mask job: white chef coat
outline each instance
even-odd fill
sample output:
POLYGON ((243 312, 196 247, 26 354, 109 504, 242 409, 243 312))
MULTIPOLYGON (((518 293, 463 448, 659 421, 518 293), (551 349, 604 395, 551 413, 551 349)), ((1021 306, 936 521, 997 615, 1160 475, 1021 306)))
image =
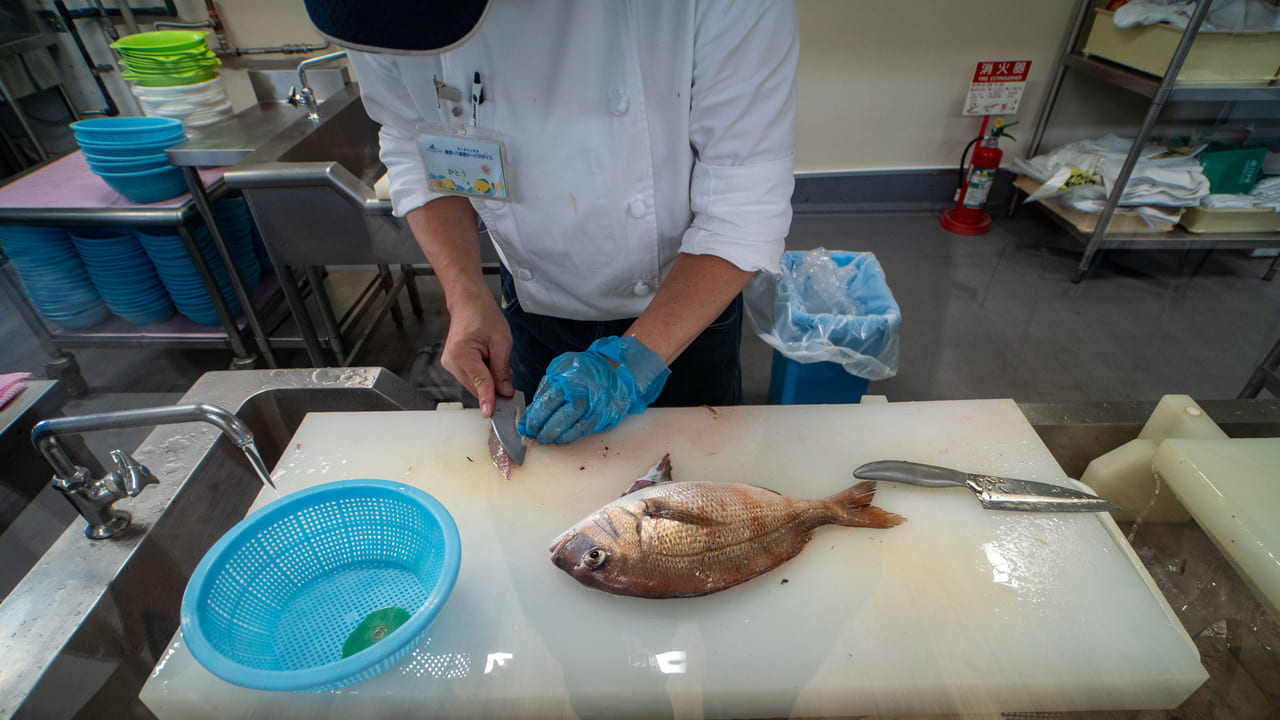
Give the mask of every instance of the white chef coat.
POLYGON ((417 141, 419 123, 470 123, 472 75, 479 71, 485 89, 477 124, 500 132, 505 139, 507 186, 513 201, 472 200, 514 282, 522 307, 529 312, 581 320, 607 320, 639 316, 679 252, 716 255, 747 271, 776 270, 790 224, 798 37, 794 3, 733 0, 575 0, 550 2, 494 0, 476 33, 459 48, 437 56, 349 53, 369 116, 381 124, 381 157, 387 168, 394 214, 401 216, 440 196, 429 190, 417 141), (453 116, 450 102, 438 102, 433 77, 464 93, 462 119, 453 116))

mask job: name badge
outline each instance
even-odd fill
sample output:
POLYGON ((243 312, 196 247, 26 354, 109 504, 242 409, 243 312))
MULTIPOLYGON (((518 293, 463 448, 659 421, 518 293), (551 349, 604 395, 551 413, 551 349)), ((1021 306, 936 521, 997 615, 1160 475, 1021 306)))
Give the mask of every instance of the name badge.
POLYGON ((493 131, 472 126, 449 128, 434 126, 420 126, 418 140, 419 148, 425 166, 429 189, 435 192, 505 201, 510 200, 505 171, 505 147, 500 135, 493 131))

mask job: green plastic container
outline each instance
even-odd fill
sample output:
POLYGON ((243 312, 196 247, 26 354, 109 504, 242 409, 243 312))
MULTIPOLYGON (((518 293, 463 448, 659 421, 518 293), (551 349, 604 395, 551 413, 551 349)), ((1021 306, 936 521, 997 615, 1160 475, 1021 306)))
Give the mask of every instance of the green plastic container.
POLYGON ((1210 192, 1216 194, 1229 194, 1248 193, 1252 191, 1261 175, 1261 169, 1267 153, 1266 146, 1228 146, 1214 143, 1201 152, 1198 157, 1210 185, 1210 192))
POLYGON ((211 80, 217 76, 217 69, 209 68, 190 73, 163 75, 148 75, 133 73, 127 71, 120 74, 123 78, 132 82, 141 87, 172 87, 198 84, 211 80))
POLYGON ((123 37, 110 45, 113 49, 160 55, 180 53, 197 49, 206 42, 208 31, 196 31, 174 30, 137 33, 123 37))

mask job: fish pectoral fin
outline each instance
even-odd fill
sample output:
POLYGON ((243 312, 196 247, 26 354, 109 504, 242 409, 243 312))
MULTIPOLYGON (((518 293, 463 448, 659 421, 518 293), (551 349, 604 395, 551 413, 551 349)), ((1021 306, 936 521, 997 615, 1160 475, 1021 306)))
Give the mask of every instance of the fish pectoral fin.
POLYGON ((725 524, 723 522, 712 517, 697 512, 686 507, 669 504, 664 498, 651 498, 644 501, 644 514, 650 517, 664 519, 691 525, 702 526, 712 526, 725 524))
POLYGON ((622 496, 663 483, 674 482, 671 472, 670 453, 663 456, 645 475, 632 483, 630 487, 622 493, 622 496))
POLYGON ((621 496, 625 496, 632 493, 655 485, 656 483, 653 481, 645 479, 640 479, 633 482, 629 488, 623 492, 621 496))

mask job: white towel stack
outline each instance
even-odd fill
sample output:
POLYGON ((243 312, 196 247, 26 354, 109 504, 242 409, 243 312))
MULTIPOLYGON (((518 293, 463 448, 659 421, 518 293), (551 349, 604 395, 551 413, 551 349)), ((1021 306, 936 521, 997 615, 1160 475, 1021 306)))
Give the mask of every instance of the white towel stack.
POLYGON ((1260 180, 1249 194, 1211 194, 1200 200, 1201 207, 1218 210, 1225 209, 1251 209, 1255 208, 1266 209, 1280 212, 1280 176, 1260 180))
MULTIPOLYGON (((1013 171, 1030 176, 1043 183, 1041 188, 1027 198, 1028 202, 1051 199, 1079 211, 1100 213, 1114 184, 1133 141, 1108 134, 1100 139, 1075 142, 1029 160, 1017 157, 1012 160, 1013 171)), ((1119 202, 1121 206, 1142 208, 1138 211, 1157 222, 1171 213, 1160 208, 1195 207, 1209 192, 1209 183, 1195 154, 1173 154, 1160 145, 1147 145, 1143 149, 1119 202)))

